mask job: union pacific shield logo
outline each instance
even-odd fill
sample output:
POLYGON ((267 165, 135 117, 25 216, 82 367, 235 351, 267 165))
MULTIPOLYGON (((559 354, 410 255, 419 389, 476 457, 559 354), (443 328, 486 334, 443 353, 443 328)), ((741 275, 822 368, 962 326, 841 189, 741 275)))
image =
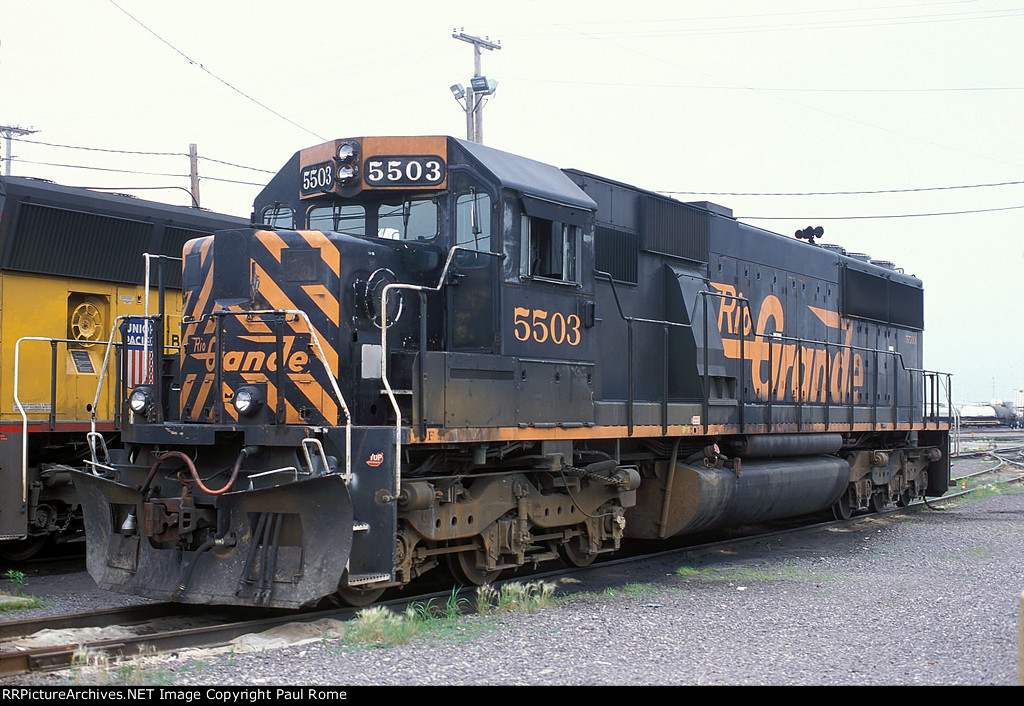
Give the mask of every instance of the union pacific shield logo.
POLYGON ((153 348, 154 342, 152 320, 144 318, 130 317, 122 325, 122 337, 125 343, 126 353, 126 386, 130 389, 140 385, 152 384, 154 378, 153 371, 154 352, 153 348))

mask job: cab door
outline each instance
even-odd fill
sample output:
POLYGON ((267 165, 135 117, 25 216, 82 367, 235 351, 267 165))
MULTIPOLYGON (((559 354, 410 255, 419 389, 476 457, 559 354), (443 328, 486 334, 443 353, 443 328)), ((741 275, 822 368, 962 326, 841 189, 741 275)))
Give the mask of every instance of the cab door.
MULTIPOLYGON (((449 285, 449 351, 493 353, 497 350, 499 336, 496 325, 495 294, 496 272, 500 259, 494 256, 464 251, 456 253, 449 285)), ((455 184, 452 245, 483 253, 493 252, 496 240, 493 234, 499 231, 496 225, 496 198, 480 183, 457 175, 454 179, 455 184)))

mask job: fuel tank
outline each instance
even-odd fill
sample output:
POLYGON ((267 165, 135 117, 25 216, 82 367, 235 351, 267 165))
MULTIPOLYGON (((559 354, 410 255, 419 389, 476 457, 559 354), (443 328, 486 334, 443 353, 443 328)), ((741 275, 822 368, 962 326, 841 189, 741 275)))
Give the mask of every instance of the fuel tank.
POLYGON ((655 539, 812 513, 830 507, 847 488, 850 475, 849 463, 834 456, 819 455, 782 458, 761 458, 744 460, 738 469, 714 468, 682 463, 666 469, 656 478, 644 480, 637 492, 637 505, 626 512, 626 537, 655 539))

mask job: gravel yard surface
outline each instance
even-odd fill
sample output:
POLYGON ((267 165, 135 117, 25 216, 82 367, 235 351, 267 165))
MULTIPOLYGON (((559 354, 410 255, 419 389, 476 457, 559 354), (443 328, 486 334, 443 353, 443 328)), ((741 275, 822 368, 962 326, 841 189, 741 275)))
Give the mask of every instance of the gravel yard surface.
MULTIPOLYGON (((1018 685, 1021 592, 1024 588, 1024 492, 1016 488, 993 495, 945 503, 907 515, 869 517, 840 528, 807 530, 711 551, 683 553, 634 565, 610 566, 557 585, 566 598, 551 608, 494 617, 466 616, 451 630, 423 630, 410 644, 377 648, 350 644, 336 635, 344 627, 327 623, 281 634, 250 637, 228 649, 149 658, 125 666, 28 675, 0 680, 3 684, 320 685, 1018 685)), ((103 595, 78 576, 31 579, 25 590, 65 608, 70 597, 77 611, 124 601, 103 595), (68 596, 73 581, 84 582, 68 596)), ((35 610, 4 618, 30 617, 35 610)))

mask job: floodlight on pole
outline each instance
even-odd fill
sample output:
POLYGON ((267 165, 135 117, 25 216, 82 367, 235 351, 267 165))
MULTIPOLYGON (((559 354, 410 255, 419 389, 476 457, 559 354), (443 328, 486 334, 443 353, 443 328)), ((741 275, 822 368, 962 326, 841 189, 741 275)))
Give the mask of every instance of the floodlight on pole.
POLYGON ((487 96, 491 95, 495 92, 497 85, 497 80, 489 79, 484 76, 474 76, 471 80, 471 87, 475 94, 487 96))
POLYGON ((460 84, 455 84, 450 87, 453 95, 463 108, 466 114, 467 126, 467 140, 478 143, 482 143, 482 110, 484 102, 482 98, 493 95, 496 89, 497 81, 489 79, 482 75, 481 66, 481 49, 500 50, 500 43, 491 42, 488 38, 484 39, 466 34, 461 31, 457 33, 453 30, 453 38, 470 43, 474 45, 474 74, 467 89, 460 84))

